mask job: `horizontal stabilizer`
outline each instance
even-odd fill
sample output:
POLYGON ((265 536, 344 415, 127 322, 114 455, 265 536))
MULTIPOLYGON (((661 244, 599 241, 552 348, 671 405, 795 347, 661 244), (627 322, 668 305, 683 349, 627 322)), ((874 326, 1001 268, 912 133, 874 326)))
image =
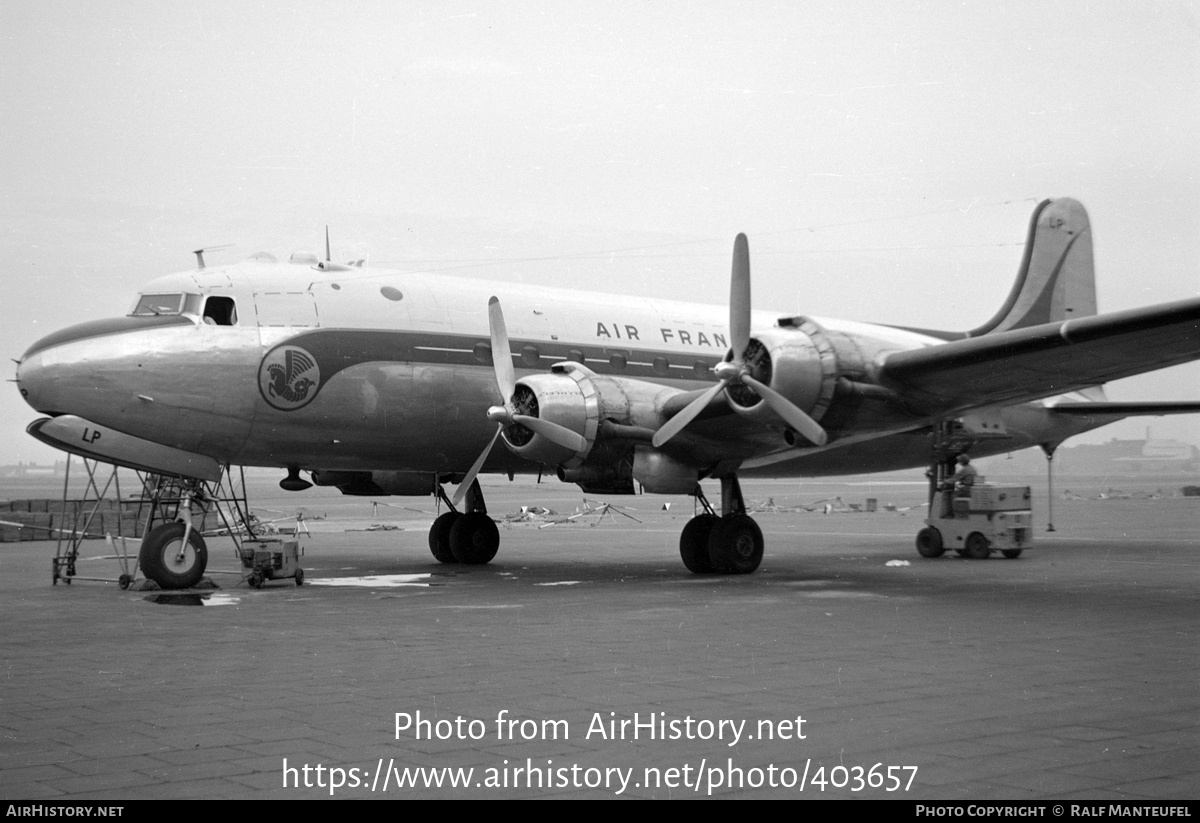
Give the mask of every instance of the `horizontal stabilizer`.
POLYGON ((961 410, 989 405, 1029 401, 1200 359, 1200 298, 1173 303, 1022 328, 886 355, 878 371, 879 381, 930 408, 961 410))

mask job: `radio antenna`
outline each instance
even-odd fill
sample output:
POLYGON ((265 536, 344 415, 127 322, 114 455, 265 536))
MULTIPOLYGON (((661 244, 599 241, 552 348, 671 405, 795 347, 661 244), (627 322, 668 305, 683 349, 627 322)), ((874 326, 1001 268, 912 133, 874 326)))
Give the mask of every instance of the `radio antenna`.
POLYGON ((207 267, 203 256, 206 251, 218 250, 232 247, 237 244, 226 244, 206 247, 194 250, 192 253, 196 255, 198 263, 198 268, 203 269, 207 267))

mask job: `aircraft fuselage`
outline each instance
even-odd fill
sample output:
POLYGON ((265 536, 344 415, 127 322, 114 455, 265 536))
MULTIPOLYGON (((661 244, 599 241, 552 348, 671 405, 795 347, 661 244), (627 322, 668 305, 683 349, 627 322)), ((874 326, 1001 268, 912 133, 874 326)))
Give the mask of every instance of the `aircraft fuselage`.
MULTIPOLYGON (((718 306, 543 288, 442 276, 366 270, 319 271, 310 265, 255 261, 171 275, 147 283, 141 295, 159 295, 139 315, 76 326, 42 339, 28 350, 18 369, 18 383, 28 402, 41 412, 73 414, 126 433, 232 464, 350 470, 397 470, 454 474, 469 466, 495 429, 483 412, 503 401, 494 382, 486 305, 493 294, 505 304, 517 376, 545 373, 557 362, 578 362, 599 376, 645 383, 654 399, 618 409, 617 423, 655 429, 663 422, 662 403, 673 394, 711 387, 712 369, 729 349, 726 310, 718 306), (160 314, 175 299, 182 311, 160 314), (234 312, 209 311, 221 301, 234 312)), ((692 452, 703 454, 703 441, 743 443, 748 454, 775 451, 791 454, 757 471, 774 475, 812 475, 893 469, 927 464, 930 445, 920 412, 888 400, 843 392, 838 402, 822 410, 830 432, 870 429, 908 432, 831 452, 789 451, 779 427, 731 414, 698 420, 690 434, 692 452)), ((809 317, 838 358, 840 374, 868 381, 875 359, 888 352, 938 344, 937 338, 895 328, 809 317)), ((1035 404, 1003 410, 1009 436, 986 443, 989 454, 1060 439, 1091 426, 1074 423, 1068 431, 1035 404)), ((542 467, 500 448, 492 453, 485 471, 536 472, 542 467)), ((771 328, 783 314, 754 312, 753 328, 771 328)))

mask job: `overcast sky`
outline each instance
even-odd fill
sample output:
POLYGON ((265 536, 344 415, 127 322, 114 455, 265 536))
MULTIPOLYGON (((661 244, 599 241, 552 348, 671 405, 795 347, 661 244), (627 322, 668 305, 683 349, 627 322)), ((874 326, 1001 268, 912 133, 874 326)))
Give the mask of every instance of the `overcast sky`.
MULTIPOLYGON (((670 2, 93 3, 5 0, 0 5, 0 238, 6 294, 0 305, 0 349, 15 360, 36 339, 64 325, 125 313, 142 281, 193 265, 191 248, 234 242, 209 260, 228 263, 257 251, 318 250, 328 223, 337 260, 370 255, 371 262, 490 278, 725 303, 733 235, 744 230, 750 238, 756 308, 960 330, 990 318, 1012 285, 1031 210, 1043 197, 1076 196, 1092 215, 1101 312, 1200 295, 1200 5, 1186 2, 670 2)), ((1189 365, 1109 385, 1113 399, 1200 399, 1200 366, 1189 365)), ((0 394, 1 463, 56 458, 22 431, 35 416, 11 386, 0 394)), ((1130 420, 1072 442, 1145 435, 1200 441, 1200 416, 1130 420)))

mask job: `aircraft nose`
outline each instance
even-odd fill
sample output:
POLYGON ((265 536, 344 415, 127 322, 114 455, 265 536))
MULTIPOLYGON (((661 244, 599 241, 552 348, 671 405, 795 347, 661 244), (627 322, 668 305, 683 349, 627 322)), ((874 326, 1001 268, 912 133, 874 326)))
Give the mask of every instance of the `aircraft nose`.
POLYGON ((159 316, 115 318, 68 327, 38 341, 26 351, 17 367, 17 386, 27 404, 47 416, 69 415, 148 441, 196 451, 204 447, 235 451, 248 433, 258 392, 233 395, 224 391, 232 382, 256 388, 260 356, 257 329, 205 337, 193 317, 163 315, 159 316), (217 409, 217 398, 223 396, 235 398, 217 409))
POLYGON ((23 399, 37 412, 52 415, 64 413, 63 408, 56 408, 54 387, 55 383, 53 365, 46 362, 45 351, 32 354, 26 354, 17 365, 16 374, 17 387, 23 399))
POLYGON ((113 364, 119 362, 125 354, 122 344, 123 333, 129 331, 130 318, 120 318, 110 320, 94 321, 67 327, 37 341, 25 352, 17 366, 16 377, 18 389, 27 403, 37 411, 49 415, 78 414, 81 407, 93 403, 112 388, 113 364))
POLYGON ((34 386, 34 392, 40 381, 36 373, 36 367, 30 367, 28 358, 24 358, 17 363, 15 382, 22 397, 37 411, 37 405, 36 398, 31 400, 30 385, 34 386))

